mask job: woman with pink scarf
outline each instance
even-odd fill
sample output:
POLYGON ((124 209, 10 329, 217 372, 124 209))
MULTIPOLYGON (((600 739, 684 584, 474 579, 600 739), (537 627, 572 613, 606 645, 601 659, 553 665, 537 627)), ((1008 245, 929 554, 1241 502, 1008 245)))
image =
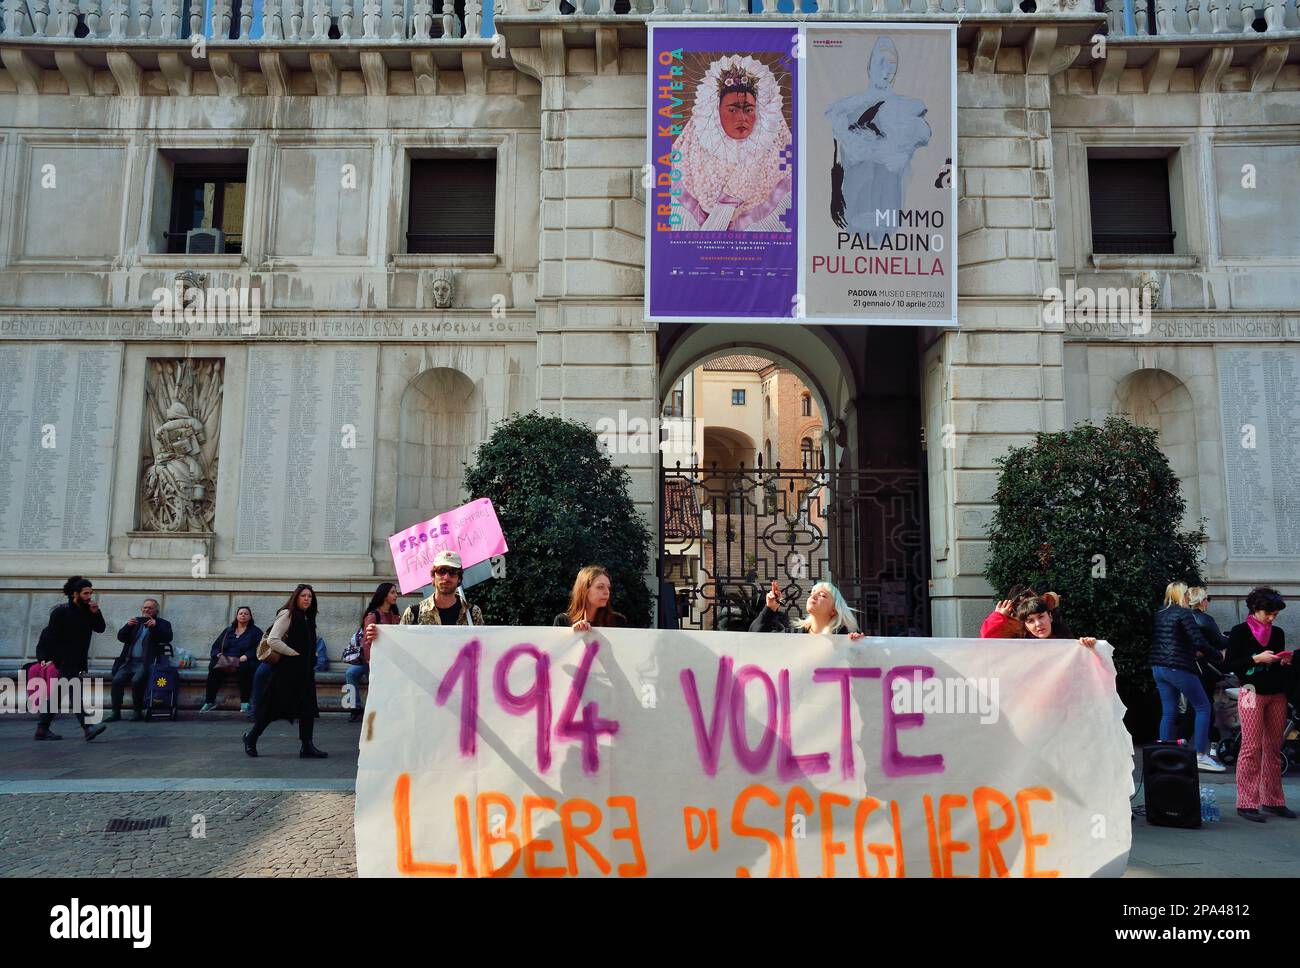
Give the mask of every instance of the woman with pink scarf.
POLYGON ((1246 597, 1248 618, 1229 632, 1226 668, 1239 676, 1243 685, 1238 704, 1242 735, 1237 770, 1237 814, 1252 822, 1265 823, 1265 814, 1294 819, 1298 815, 1285 806, 1280 770, 1280 754, 1288 691, 1293 673, 1291 654, 1285 651, 1285 636, 1283 630, 1274 626, 1277 614, 1286 607, 1281 595, 1272 588, 1258 587, 1246 597))

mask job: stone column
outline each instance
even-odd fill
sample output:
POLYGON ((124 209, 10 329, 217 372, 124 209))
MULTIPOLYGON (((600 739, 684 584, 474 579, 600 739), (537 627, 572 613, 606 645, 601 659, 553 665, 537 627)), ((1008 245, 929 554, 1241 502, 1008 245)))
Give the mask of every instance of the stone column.
MULTIPOLYGON (((1048 74, 964 72, 958 76, 960 205, 958 278, 960 331, 944 333, 931 347, 926 357, 926 425, 930 475, 932 604, 933 632, 937 635, 975 635, 994 595, 983 576, 998 473, 994 461, 1011 447, 1031 443, 1034 433, 1064 428, 1062 333, 1045 325, 1042 310, 1043 290, 1057 284, 1051 173, 1048 74)), ((1021 51, 1002 51, 1001 60, 1015 60, 1021 51)))
POLYGON ((542 82, 541 247, 538 282, 538 408, 597 427, 605 420, 620 428, 645 426, 646 438, 633 443, 631 452, 612 454, 614 460, 627 466, 632 478, 632 495, 653 531, 656 521, 655 472, 657 448, 654 326, 644 322, 644 194, 640 181, 645 152, 644 127, 645 85, 644 50, 619 51, 612 43, 566 51, 558 28, 542 28, 540 50, 515 54, 518 63, 542 82), (620 65, 636 64, 634 73, 620 73, 620 65))

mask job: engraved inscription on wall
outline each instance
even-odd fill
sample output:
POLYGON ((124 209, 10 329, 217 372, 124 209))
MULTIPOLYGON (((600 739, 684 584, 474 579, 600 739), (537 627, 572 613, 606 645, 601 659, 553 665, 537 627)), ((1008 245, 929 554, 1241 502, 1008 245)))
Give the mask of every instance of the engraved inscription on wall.
POLYGON ((213 528, 219 448, 224 359, 149 359, 145 382, 144 437, 138 516, 141 530, 166 533, 212 532, 213 528))
POLYGON ((0 347, 0 550, 52 552, 73 551, 101 553, 107 551, 110 486, 115 443, 122 347, 6 344, 0 347))
POLYGON ((1222 347, 1217 351, 1231 556, 1239 558, 1300 558, 1300 347, 1251 349, 1222 347))
POLYGON ((239 520, 236 548, 237 554, 369 555, 372 484, 377 348, 316 346, 296 347, 261 347, 250 350, 240 479, 239 520))

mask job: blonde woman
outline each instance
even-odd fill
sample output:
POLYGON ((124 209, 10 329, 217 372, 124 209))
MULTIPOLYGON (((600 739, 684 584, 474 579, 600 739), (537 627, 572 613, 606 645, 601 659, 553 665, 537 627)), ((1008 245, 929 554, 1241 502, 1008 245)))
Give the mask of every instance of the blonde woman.
POLYGON ((850 608, 840 592, 832 583, 818 582, 812 587, 805 606, 806 617, 794 623, 793 628, 787 629, 783 618, 780 613, 780 586, 774 579, 766 596, 766 606, 755 619, 750 628, 750 632, 771 632, 798 631, 816 634, 848 634, 852 641, 863 637, 850 608))
POLYGON ((1175 738, 1180 693, 1195 712, 1194 740, 1199 770, 1209 772, 1225 772, 1225 767, 1209 754, 1211 705, 1199 677, 1198 654, 1210 654, 1214 649, 1201 630, 1187 605, 1188 586, 1180 581, 1167 585, 1163 608, 1156 613, 1149 657, 1153 677, 1160 695, 1162 711, 1159 735, 1160 742, 1172 742, 1175 738))
MULTIPOLYGON (((1198 654, 1198 666, 1202 685, 1213 706, 1217 689, 1224 678, 1223 670, 1226 657, 1228 638, 1222 631, 1208 609, 1210 599, 1206 588, 1197 586, 1188 588, 1187 603, 1198 626, 1211 646, 1209 653, 1198 654)), ((1179 736, 1193 736, 1192 711, 1189 707, 1179 724, 1179 736)), ((1219 727, 1212 715, 1210 734, 1211 742, 1210 752, 1212 756, 1216 756, 1217 745, 1221 738, 1219 727)))

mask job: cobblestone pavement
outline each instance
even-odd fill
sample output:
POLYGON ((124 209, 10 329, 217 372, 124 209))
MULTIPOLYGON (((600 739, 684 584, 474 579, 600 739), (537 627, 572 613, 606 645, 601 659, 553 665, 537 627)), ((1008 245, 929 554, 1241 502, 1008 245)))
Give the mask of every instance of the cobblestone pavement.
POLYGON ((359 725, 348 724, 344 716, 325 716, 317 723, 315 742, 331 754, 327 760, 299 760, 295 726, 274 723, 259 743, 259 758, 245 757, 240 736, 250 725, 236 714, 184 718, 177 722, 114 723, 92 743, 84 742, 74 721, 62 716, 54 727, 65 739, 55 743, 34 743, 32 717, 0 717, 0 791, 7 785, 116 784, 123 792, 72 792, 0 793, 0 877, 355 876, 354 797, 348 788, 355 777, 359 725), (111 819, 147 820, 165 815, 167 827, 116 833, 105 831, 111 819), (173 789, 186 781, 264 789, 215 789, 202 792, 173 789), (294 784, 327 788, 293 790, 294 784))
MULTIPOLYGON (((316 743, 331 753, 329 760, 299 760, 295 729, 287 724, 275 724, 260 742, 258 759, 244 757, 239 738, 248 725, 237 717, 208 717, 171 723, 115 723, 94 743, 84 743, 72 721, 60 721, 61 743, 32 743, 33 720, 0 716, 0 877, 356 876, 351 782, 355 777, 359 728, 342 717, 325 717, 317 724, 316 743), (107 832, 110 819, 148 820, 166 816, 166 827, 126 832, 107 832)), ((1126 877, 1300 877, 1300 820, 1271 819, 1266 825, 1250 824, 1235 815, 1233 776, 1202 774, 1202 782, 1215 788, 1224 821, 1193 830, 1153 827, 1140 817, 1133 820, 1133 843, 1126 877)), ((1300 778, 1286 777, 1284 787, 1291 806, 1300 805, 1300 778)))
POLYGON ((0 796, 0 856, 4 857, 2 877, 167 877, 190 876, 231 877, 347 877, 356 875, 352 794, 331 792, 215 792, 198 793, 20 794, 0 796), (147 820, 166 816, 168 826, 127 832, 105 832, 111 818, 147 820))

